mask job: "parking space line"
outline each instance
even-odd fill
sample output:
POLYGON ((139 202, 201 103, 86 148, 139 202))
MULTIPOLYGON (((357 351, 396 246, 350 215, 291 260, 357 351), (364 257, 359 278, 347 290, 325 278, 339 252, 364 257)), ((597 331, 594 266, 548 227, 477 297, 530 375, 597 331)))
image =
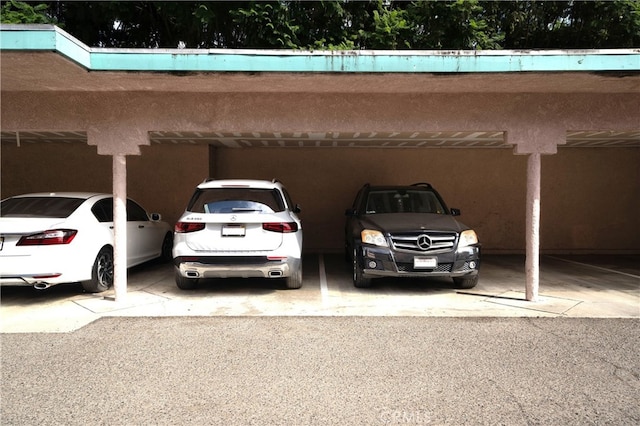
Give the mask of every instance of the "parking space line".
POLYGON ((598 270, 614 273, 634 278, 640 278, 640 276, 608 268, 601 267, 585 263, 570 260, 555 256, 547 255, 547 257, 565 262, 582 266, 587 267, 598 270))
POLYGON ((319 254, 319 267, 320 289, 323 304, 327 304, 329 295, 328 290, 328 286, 327 282, 325 266, 323 254, 319 254))

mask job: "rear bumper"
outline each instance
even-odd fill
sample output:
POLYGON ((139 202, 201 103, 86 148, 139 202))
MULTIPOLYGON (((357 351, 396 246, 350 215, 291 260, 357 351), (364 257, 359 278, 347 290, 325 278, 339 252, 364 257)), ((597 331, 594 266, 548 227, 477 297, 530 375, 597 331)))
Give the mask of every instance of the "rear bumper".
POLYGON ((265 256, 208 256, 195 258, 191 257, 180 257, 174 258, 174 263, 176 270, 181 276, 189 278, 226 278, 237 277, 248 278, 252 277, 263 278, 280 278, 292 276, 301 266, 301 259, 297 258, 288 257, 284 259, 270 259, 265 256))
POLYGON ((47 288, 54 285, 60 284, 58 276, 61 274, 43 274, 36 276, 27 275, 17 276, 0 276, 0 287, 4 286, 19 287, 30 287, 47 288))
POLYGON ((42 250, 42 254, 26 256, 0 256, 0 286, 22 286, 26 287, 39 285, 39 287, 78 282, 91 279, 91 268, 93 260, 73 256, 60 255, 48 250, 42 250))

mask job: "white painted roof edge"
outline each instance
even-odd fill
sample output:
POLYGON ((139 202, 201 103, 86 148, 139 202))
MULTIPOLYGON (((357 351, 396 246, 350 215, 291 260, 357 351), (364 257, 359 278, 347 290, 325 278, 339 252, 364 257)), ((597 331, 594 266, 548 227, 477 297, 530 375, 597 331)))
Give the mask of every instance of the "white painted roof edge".
POLYGON ((427 56, 556 56, 587 55, 640 55, 640 48, 600 49, 528 49, 510 50, 506 49, 498 50, 461 50, 451 49, 429 50, 326 50, 284 49, 243 49, 211 48, 205 49, 185 48, 108 48, 90 47, 57 26, 46 24, 0 24, 0 31, 53 31, 73 42, 89 52, 101 53, 138 54, 166 54, 201 55, 211 54, 222 55, 290 56, 427 56))

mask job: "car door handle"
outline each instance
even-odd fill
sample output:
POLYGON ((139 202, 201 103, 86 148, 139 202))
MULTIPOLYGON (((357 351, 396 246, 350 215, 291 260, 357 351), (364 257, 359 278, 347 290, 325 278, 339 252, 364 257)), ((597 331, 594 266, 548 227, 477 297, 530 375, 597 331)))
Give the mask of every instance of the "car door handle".
POLYGON ((145 227, 144 225, 138 225, 138 228, 141 229, 145 227))

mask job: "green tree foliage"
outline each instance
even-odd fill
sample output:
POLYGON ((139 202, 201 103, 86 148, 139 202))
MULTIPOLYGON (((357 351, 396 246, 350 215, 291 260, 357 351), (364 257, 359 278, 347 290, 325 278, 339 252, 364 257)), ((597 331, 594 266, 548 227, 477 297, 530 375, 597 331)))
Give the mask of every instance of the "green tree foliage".
POLYGON ((22 23, 31 24, 57 24, 56 20, 48 15, 48 4, 38 4, 33 6, 25 2, 13 0, 4 3, 0 9, 0 22, 7 24, 18 24, 22 23))
POLYGON ((511 49, 542 48, 609 48, 636 47, 640 45, 640 2, 628 0, 622 1, 581 1, 569 2, 553 1, 509 2, 496 11, 503 26, 505 36, 504 45, 511 49))
POLYGON ((453 0, 445 1, 422 0, 410 1, 376 0, 359 1, 347 0, 303 1, 295 0, 247 1, 68 1, 21 2, 11 0, 2 2, 2 22, 59 22, 63 28, 90 46, 111 47, 261 48, 310 49, 505 49, 626 48, 640 46, 640 0, 586 1, 579 0, 551 1, 520 0, 516 1, 453 0))

